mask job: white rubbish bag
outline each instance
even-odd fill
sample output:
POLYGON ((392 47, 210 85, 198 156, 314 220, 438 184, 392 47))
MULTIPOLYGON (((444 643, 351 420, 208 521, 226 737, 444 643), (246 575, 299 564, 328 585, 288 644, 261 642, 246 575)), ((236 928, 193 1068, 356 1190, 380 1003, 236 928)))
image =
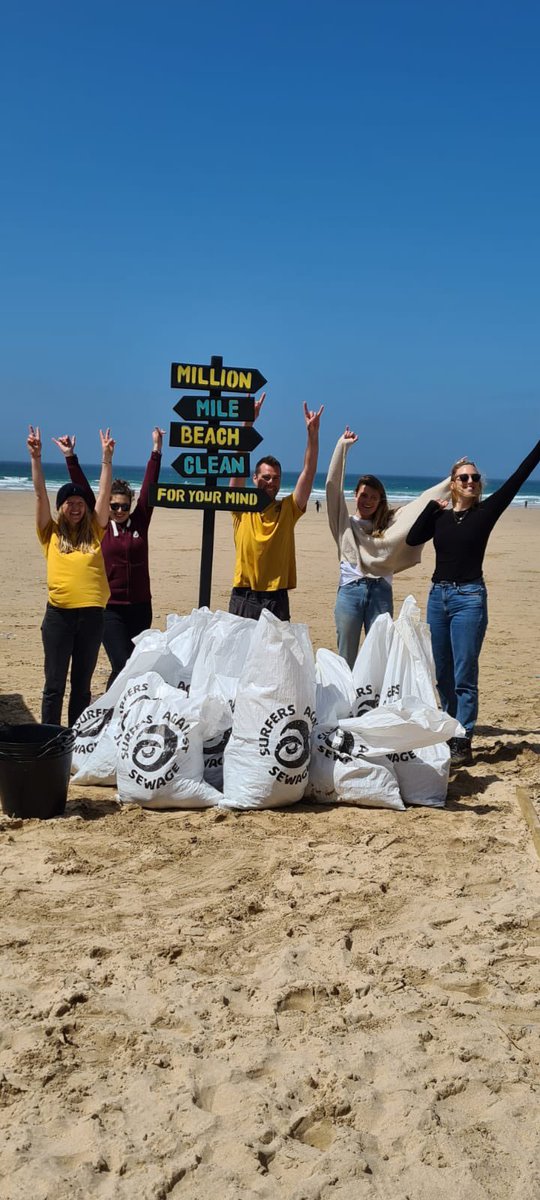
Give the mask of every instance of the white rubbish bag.
POLYGON ((118 750, 117 780, 119 800, 124 803, 134 803, 150 809, 194 809, 207 807, 217 804, 220 794, 203 779, 203 744, 205 729, 203 716, 191 703, 185 693, 162 682, 158 689, 158 697, 141 696, 131 705, 125 716, 123 731, 118 750))
POLYGON ((404 752, 424 747, 430 747, 446 741, 457 734, 462 728, 458 722, 440 709, 435 707, 430 707, 421 700, 413 696, 373 709, 350 721, 342 721, 343 728, 357 730, 370 751, 377 751, 381 753, 404 752))
POLYGON ((376 708, 380 703, 385 672, 394 634, 394 624, 389 614, 385 613, 376 618, 359 650, 352 672, 357 701, 351 715, 358 716, 372 708, 376 708))
POLYGON ((313 652, 306 626, 281 621, 264 609, 256 627, 238 685, 232 732, 224 753, 224 795, 220 804, 230 808, 269 808, 293 804, 302 798, 308 781, 311 733, 315 722, 315 666, 313 652))
POLYGON ((119 741, 122 735, 131 706, 144 695, 154 699, 159 693, 159 688, 163 681, 158 673, 150 671, 130 680, 115 703, 111 698, 115 694, 112 688, 82 713, 75 725, 76 735, 73 756, 74 773, 73 782, 83 785, 115 786, 119 741))
POLYGON ((224 752, 232 731, 233 716, 239 678, 258 622, 217 610, 209 621, 193 668, 190 695, 194 705, 211 699, 215 702, 210 709, 207 705, 207 733, 203 749, 204 757, 204 778, 218 790, 223 790, 223 772, 224 752))
POLYGON ((382 761, 369 761, 365 756, 371 748, 363 741, 361 731, 357 730, 357 721, 353 720, 336 727, 316 727, 312 736, 312 752, 306 798, 317 803, 342 804, 372 808, 387 808, 403 811, 404 807, 396 777, 390 765, 382 761))
MULTIPOLYGON (((408 700, 415 696, 431 709, 438 707, 434 668, 429 631, 422 621, 419 608, 411 595, 405 601, 394 627, 394 635, 384 677, 381 696, 383 705, 393 704, 398 699, 408 700)), ((423 805, 433 807, 445 807, 450 767, 450 749, 442 739, 437 745, 412 748, 415 754, 394 764, 402 796, 407 805, 423 805)), ((455 722, 453 736, 464 733, 459 723, 455 722)))
POLYGON ((85 709, 74 725, 75 739, 73 750, 72 769, 73 782, 84 785, 114 786, 116 779, 117 744, 114 735, 114 708, 105 695, 85 709))
POLYGON ((341 719, 354 715, 356 707, 356 692, 352 672, 346 660, 330 649, 322 648, 317 651, 315 663, 316 669, 316 704, 317 722, 324 727, 338 724, 341 719))
POLYGON ((107 695, 110 702, 114 705, 121 696, 130 680, 154 670, 166 683, 189 692, 192 670, 208 618, 212 615, 208 609, 193 609, 189 615, 174 621, 166 631, 155 629, 146 630, 134 638, 134 648, 130 657, 108 690, 107 695))

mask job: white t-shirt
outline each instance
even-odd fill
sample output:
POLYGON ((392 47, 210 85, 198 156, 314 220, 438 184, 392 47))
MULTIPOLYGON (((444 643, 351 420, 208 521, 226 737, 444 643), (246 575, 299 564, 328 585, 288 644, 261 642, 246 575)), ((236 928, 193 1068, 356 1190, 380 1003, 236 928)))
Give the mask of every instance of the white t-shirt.
MULTIPOLYGON (((358 580, 364 578, 371 579, 380 578, 384 578, 389 585, 392 586, 393 578, 393 574, 381 576, 375 576, 371 574, 364 573, 346 560, 341 560, 340 565, 340 571, 339 586, 345 586, 358 580)), ((367 533, 372 533, 373 523, 369 520, 361 518, 354 514, 350 520, 355 522, 367 533)))

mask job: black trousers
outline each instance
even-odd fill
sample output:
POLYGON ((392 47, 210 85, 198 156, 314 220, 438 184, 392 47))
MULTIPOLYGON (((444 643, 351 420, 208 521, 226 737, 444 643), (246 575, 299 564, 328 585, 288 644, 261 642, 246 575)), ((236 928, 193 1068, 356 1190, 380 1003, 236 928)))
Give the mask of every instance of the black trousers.
POLYGON ((261 592, 241 587, 234 587, 231 593, 229 608, 229 613, 258 620, 263 609, 269 610, 279 619, 283 621, 290 621, 289 595, 287 590, 283 589, 267 592, 261 592))
POLYGON ((134 648, 133 637, 150 627, 152 623, 152 605, 150 601, 140 603, 121 605, 109 604, 105 610, 103 637, 103 643, 112 668, 107 683, 107 688, 109 688, 129 658, 134 648))
POLYGON ((90 607, 70 609, 58 608, 48 603, 41 629, 45 660, 45 683, 42 700, 42 723, 60 725, 69 667, 71 661, 70 684, 70 694, 68 706, 68 723, 71 727, 91 701, 91 681, 97 660, 103 632, 103 607, 90 607))

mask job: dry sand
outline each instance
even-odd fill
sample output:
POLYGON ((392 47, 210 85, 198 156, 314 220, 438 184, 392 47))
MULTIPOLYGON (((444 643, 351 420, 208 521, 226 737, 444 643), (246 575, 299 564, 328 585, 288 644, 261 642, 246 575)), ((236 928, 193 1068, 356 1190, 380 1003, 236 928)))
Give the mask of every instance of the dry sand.
MULTIPOLYGON (((481 711, 473 766, 456 773, 446 811, 383 811, 308 807, 260 813, 154 813, 117 807, 112 789, 71 787, 66 817, 47 823, 2 820, 2 1002, 0 1010, 1 1196, 16 1200, 268 1198, 296 1200, 535 1198, 540 1195, 538 949, 540 942, 539 861, 515 798, 516 784, 527 785, 538 798, 539 707, 538 558, 540 511, 511 509, 492 535, 486 563, 491 619, 481 663, 481 711)), ((3 661, 0 720, 39 719, 42 661, 39 627, 45 603, 44 564, 34 535, 32 496, 0 494, 4 579, 0 609, 3 661)), ((201 516, 161 511, 155 514, 151 539, 156 624, 163 627, 167 612, 188 612, 198 601, 201 516)), ((299 587, 293 598, 293 618, 308 622, 315 646, 334 645, 333 612, 337 564, 324 513, 310 512, 298 528, 299 587)), ((217 515, 213 608, 226 606, 232 567, 230 519, 217 515)), ((433 556, 427 551, 422 566, 396 579, 396 604, 412 591, 424 607, 433 556)), ((103 690, 108 668, 102 658, 95 676, 95 694, 103 690)))

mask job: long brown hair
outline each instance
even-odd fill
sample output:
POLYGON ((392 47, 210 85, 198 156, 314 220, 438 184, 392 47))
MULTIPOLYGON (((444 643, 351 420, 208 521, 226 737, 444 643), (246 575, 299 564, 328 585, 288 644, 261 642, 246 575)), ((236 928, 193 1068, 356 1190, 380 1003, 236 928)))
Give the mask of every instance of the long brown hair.
POLYGON ((366 485, 379 492, 380 496, 380 501, 371 520, 373 524, 372 536, 377 537, 381 537, 393 518, 395 510, 390 508, 388 502, 386 492, 383 484, 378 478, 370 474, 365 474, 358 479, 355 489, 355 498, 361 485, 366 485))
POLYGON ((89 553, 95 548, 95 536, 93 528, 92 515, 87 505, 86 510, 80 523, 75 527, 69 524, 65 516, 60 509, 57 515, 58 541, 59 553, 69 554, 78 549, 83 553, 89 553))

